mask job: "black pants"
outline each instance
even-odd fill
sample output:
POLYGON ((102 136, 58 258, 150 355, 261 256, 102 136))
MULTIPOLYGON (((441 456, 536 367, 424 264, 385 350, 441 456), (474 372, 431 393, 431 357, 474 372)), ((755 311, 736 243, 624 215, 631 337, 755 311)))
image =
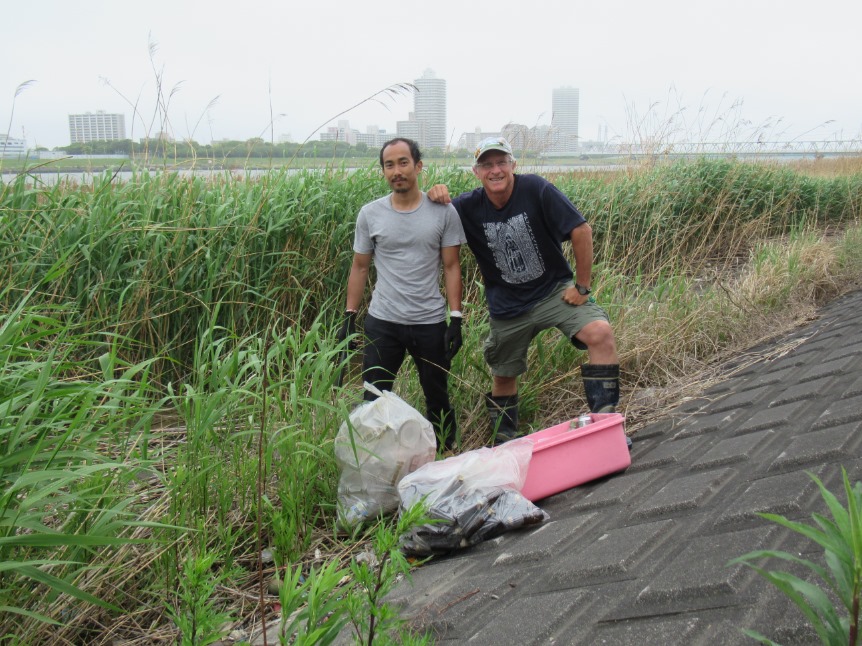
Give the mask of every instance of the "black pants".
MULTIPOLYGON (((455 440, 456 424, 448 393, 448 373, 451 363, 445 358, 444 336, 447 326, 445 322, 420 325, 406 325, 384 321, 367 314, 364 321, 364 331, 366 338, 363 361, 363 379, 381 390, 392 390, 393 383, 407 353, 413 358, 426 402, 426 417, 432 424, 438 436, 449 444, 455 440)), ((366 390, 363 398, 369 402, 377 397, 366 390)))

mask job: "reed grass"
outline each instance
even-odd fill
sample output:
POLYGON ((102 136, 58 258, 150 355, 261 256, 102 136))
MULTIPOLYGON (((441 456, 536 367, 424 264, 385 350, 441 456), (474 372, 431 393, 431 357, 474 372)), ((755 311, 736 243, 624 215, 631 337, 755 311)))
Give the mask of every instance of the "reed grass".
MULTIPOLYGON (((276 612, 265 584, 336 560, 344 565, 371 534, 342 535, 335 527, 337 471, 331 446, 336 430, 362 395, 354 356, 343 387, 336 387, 342 348, 334 339, 350 263, 354 220, 360 205, 388 191, 375 166, 353 172, 340 169, 277 171, 254 180, 224 174, 206 178, 142 172, 119 184, 107 173, 84 185, 35 186, 24 176, 0 188, 0 331, 3 371, 0 380, 0 473, 4 487, 0 516, 0 638, 6 642, 103 643, 177 638, 179 625, 212 627, 211 618, 230 614, 232 628, 245 628, 276 612), (187 585, 196 576, 210 594, 196 598, 187 585)), ((583 211, 594 228, 596 297, 610 313, 620 346, 625 394, 622 405, 630 432, 691 392, 717 360, 763 339, 763 328, 778 331, 854 285, 862 271, 862 174, 859 169, 821 174, 779 166, 723 161, 693 161, 620 172, 554 175, 554 181, 583 211)), ((529 372, 522 378, 522 416, 526 427, 541 428, 585 409, 577 368, 585 356, 553 330, 531 348, 529 372)), ((452 391, 466 450, 484 443, 486 421, 481 398, 491 382, 480 349, 488 325, 477 268, 465 248, 465 343, 452 368, 452 391)), ((425 170, 425 186, 444 181, 453 194, 476 186, 475 177, 454 167, 430 167, 425 170)), ((415 371, 402 370, 394 390, 422 411, 415 371)))

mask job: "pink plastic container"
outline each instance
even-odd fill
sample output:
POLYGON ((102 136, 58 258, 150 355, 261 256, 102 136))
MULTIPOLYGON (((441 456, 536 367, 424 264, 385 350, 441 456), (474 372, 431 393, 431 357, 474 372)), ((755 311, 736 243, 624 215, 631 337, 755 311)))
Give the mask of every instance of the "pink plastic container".
POLYGON ((568 421, 526 436, 533 441, 532 455, 522 493, 530 501, 538 500, 601 477, 626 469, 631 463, 623 426, 624 418, 619 413, 605 414, 590 414, 592 422, 580 428, 576 426, 577 420, 568 421))

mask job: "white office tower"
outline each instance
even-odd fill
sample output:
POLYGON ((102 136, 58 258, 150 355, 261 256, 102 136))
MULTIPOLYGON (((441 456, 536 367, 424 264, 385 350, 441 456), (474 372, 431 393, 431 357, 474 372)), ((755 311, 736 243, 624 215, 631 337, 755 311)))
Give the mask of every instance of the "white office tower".
POLYGON ((419 143, 422 148, 438 148, 442 149, 447 146, 446 105, 446 80, 437 78, 432 70, 426 69, 421 78, 414 81, 416 88, 414 99, 414 118, 418 123, 419 143))
POLYGON ((552 122, 553 138, 552 151, 562 153, 574 153, 578 150, 579 94, 579 88, 565 87, 553 89, 552 112, 552 122))
POLYGON ((126 139, 125 118, 123 114, 114 114, 98 111, 94 113, 74 114, 68 116, 71 143, 86 143, 92 141, 117 141, 126 139))

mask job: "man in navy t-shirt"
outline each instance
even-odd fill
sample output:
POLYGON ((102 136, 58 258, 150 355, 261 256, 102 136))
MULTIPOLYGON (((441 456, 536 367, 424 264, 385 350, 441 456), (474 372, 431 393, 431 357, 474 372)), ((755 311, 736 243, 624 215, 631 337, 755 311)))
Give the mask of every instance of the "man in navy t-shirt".
MULTIPOLYGON (((492 391, 486 394, 486 402, 492 425, 492 442, 497 443, 516 437, 518 430, 518 377, 527 370, 527 351, 530 343, 541 330, 556 327, 578 348, 587 350, 590 362, 581 366, 586 398, 591 412, 614 412, 619 400, 619 364, 614 335, 606 313, 590 298, 593 257, 591 228, 571 201, 551 183, 537 175, 515 175, 516 164, 510 144, 500 136, 483 139, 476 150, 473 171, 483 186, 451 200, 459 214, 469 246, 475 256, 485 284, 491 329, 484 346, 484 355, 493 375, 492 391), (563 252, 562 242, 571 241, 576 265, 574 274, 563 252)), ((428 191, 428 198, 444 203, 451 201, 445 185, 437 185, 428 191)))

